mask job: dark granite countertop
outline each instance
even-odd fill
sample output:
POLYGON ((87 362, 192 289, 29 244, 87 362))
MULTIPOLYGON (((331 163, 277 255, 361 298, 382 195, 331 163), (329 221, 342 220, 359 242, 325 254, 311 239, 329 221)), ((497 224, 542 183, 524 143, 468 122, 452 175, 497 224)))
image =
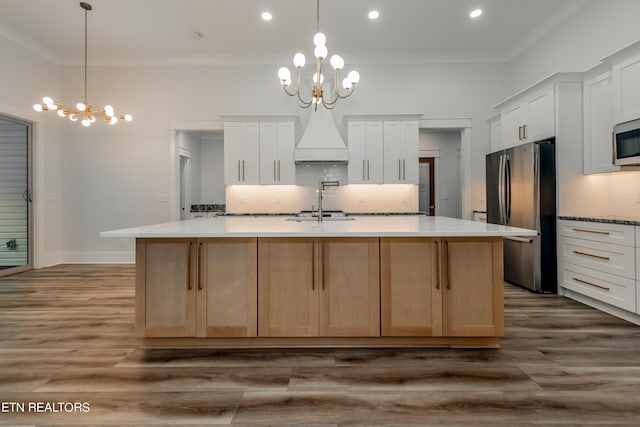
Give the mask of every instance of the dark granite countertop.
POLYGON ((580 221, 600 223, 618 224, 625 225, 633 225, 640 226, 640 219, 636 218, 629 218, 613 216, 593 217, 585 217, 563 216, 558 216, 558 219, 567 220, 580 221))

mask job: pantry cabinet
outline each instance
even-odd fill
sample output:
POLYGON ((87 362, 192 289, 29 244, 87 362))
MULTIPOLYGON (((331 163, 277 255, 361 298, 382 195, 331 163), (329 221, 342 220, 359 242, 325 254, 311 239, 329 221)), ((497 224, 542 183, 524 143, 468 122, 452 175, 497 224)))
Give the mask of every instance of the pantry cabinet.
POLYGON ((362 337, 379 336, 379 249, 378 238, 260 238, 259 243, 258 309, 259 317, 258 336, 263 337, 296 337, 341 336, 362 337))
POLYGON ((139 336, 148 337, 250 337, 257 335, 257 243, 255 238, 174 239, 138 239, 136 245, 136 331, 139 336))

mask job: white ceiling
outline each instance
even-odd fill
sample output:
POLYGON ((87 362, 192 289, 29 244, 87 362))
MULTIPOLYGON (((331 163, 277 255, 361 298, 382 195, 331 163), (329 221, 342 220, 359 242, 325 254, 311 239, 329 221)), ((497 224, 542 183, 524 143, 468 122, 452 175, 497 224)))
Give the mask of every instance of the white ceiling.
MULTIPOLYGON (((316 0, 88 0, 94 9, 89 12, 89 63, 156 62, 178 61, 193 63, 209 61, 230 62, 276 63, 290 60, 294 52, 300 51, 311 57, 316 21, 316 0), (260 18, 261 11, 270 11, 274 17, 269 23, 260 18), (205 37, 195 41, 192 32, 200 32, 205 37)), ((329 53, 339 53, 349 62, 378 62, 456 60, 507 61, 584 6, 590 0, 320 0, 320 28, 326 34, 329 53), (470 19, 468 13, 477 6, 483 8, 484 14, 477 20, 470 19), (370 9, 380 10, 380 19, 371 22, 366 16, 370 9)), ((77 0, 0 0, 0 34, 60 64, 75 64, 83 62, 84 11, 77 0)))

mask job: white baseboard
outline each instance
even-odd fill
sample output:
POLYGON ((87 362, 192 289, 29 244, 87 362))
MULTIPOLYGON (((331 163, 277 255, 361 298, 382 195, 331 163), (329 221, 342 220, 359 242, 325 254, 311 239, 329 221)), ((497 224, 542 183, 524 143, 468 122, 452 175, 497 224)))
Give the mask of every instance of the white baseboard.
POLYGON ((640 326, 640 315, 619 308, 570 290, 568 289, 560 288, 559 294, 609 314, 640 326))
POLYGON ((63 252, 60 263, 67 264, 131 264, 135 263, 135 251, 126 251, 124 252, 63 252))

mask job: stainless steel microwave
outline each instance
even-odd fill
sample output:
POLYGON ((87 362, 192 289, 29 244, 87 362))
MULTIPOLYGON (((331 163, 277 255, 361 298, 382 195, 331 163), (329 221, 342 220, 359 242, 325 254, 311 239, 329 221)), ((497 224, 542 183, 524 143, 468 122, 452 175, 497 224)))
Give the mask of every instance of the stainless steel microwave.
POLYGON ((614 126, 613 151, 613 156, 614 164, 619 166, 640 165, 640 119, 637 119, 614 126))

